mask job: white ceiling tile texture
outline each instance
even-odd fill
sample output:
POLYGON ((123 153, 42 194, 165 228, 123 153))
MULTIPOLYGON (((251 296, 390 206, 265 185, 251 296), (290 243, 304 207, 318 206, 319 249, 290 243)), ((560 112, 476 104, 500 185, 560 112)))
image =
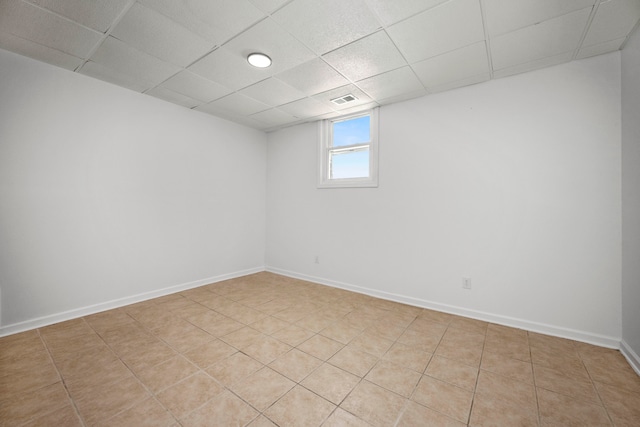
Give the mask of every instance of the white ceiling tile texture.
POLYGON ((98 63, 106 68, 123 75, 131 76, 134 80, 141 81, 147 81, 157 85, 180 71, 180 67, 169 63, 138 50, 131 46, 111 36, 104 41, 91 58, 92 62, 98 63))
POLYGON ((195 74, 187 70, 183 70, 163 82, 161 86, 170 90, 201 101, 207 103, 229 94, 234 91, 222 85, 195 74))
POLYGON ((451 0, 389 27, 387 31, 407 60, 412 63, 422 60, 484 40, 484 33, 482 17, 479 0, 451 0))
POLYGON ((320 101, 310 98, 304 98, 300 100, 280 106, 279 109, 292 115, 298 118, 308 118, 323 115, 321 114, 331 113, 335 111, 334 109, 320 101))
POLYGON ((73 71, 83 63, 82 59, 63 52, 14 35, 10 33, 5 33, 0 30, 0 49, 4 49, 10 51, 44 62, 73 71))
POLYGON ((248 97, 239 93, 234 93, 227 96, 211 102, 210 105, 227 110, 233 114, 248 116, 255 113, 269 109, 270 106, 248 97))
POLYGON ((276 75, 278 79, 303 92, 308 95, 316 94, 330 89, 348 84, 349 82, 346 78, 320 58, 316 58, 298 66, 276 75))
POLYGON ((260 52, 265 54, 271 58, 273 62, 270 68, 263 70, 272 75, 303 63, 316 57, 307 47, 269 18, 267 18, 225 44, 224 48, 244 61, 249 54, 256 52, 260 52))
POLYGON ((244 89, 240 91, 240 93, 272 106, 276 106, 288 103, 305 97, 305 94, 275 78, 268 78, 244 89))
POLYGON ((273 127, 296 122, 300 120, 293 116, 278 109, 274 108, 275 109, 266 110, 252 115, 249 117, 266 125, 264 126, 273 127))
POLYGON ((489 74, 489 68, 485 41, 482 41, 477 43, 427 59, 412 65, 413 69, 419 78, 428 90, 432 90, 436 87, 484 74, 489 74))
POLYGON ((486 16, 486 25, 491 36, 496 36, 525 27, 532 25, 581 9, 590 8, 595 4, 596 0, 538 0, 534 1, 528 0, 483 0, 483 5, 486 16))
POLYGON ((199 101, 181 94, 165 88, 161 86, 157 86, 145 92, 146 94, 189 108, 193 108, 203 103, 199 101))
POLYGON ((352 81, 356 81, 392 70, 407 65, 405 60, 385 31, 379 31, 329 53, 323 56, 326 62, 343 75, 352 81))
POLYGON ((370 96, 379 101, 385 100, 402 95, 419 91, 423 91, 423 85, 409 66, 406 66, 401 68, 371 77, 357 82, 357 86, 370 96))
POLYGON ((584 47, 579 50, 577 56, 576 54, 576 59, 580 59, 598 55, 611 52, 620 49, 626 38, 621 38, 606 42, 584 47))
POLYGON ((556 65, 570 61, 573 55, 570 51, 565 53, 536 60, 497 70, 494 71, 493 75, 497 78, 518 74, 556 65))
POLYGON ((416 97, 621 49, 640 19, 640 0, 106 0, 0 0, 0 47, 39 60, 186 107, 268 131, 303 121, 317 120, 416 97), (251 52, 262 52, 272 57, 273 65, 264 69, 253 68, 245 59, 251 52), (330 100, 350 93, 359 98, 350 104, 334 105, 330 100))
POLYGON ((491 42, 493 65, 496 70, 568 52, 572 52, 576 49, 590 15, 590 9, 581 9, 581 10, 564 15, 493 38, 491 42))
POLYGON ((102 65, 92 61, 87 61, 82 67, 79 72, 80 73, 92 77, 139 92, 143 92, 156 86, 151 82, 134 78, 130 75, 113 70, 102 65))
POLYGON ((608 0, 610 1, 600 3, 595 16, 583 44, 585 46, 589 46, 617 39, 626 37, 636 24, 640 18, 640 0, 608 0))
POLYGON ((184 67, 189 65, 212 50, 215 45, 195 33, 190 31, 169 18, 154 10, 136 3, 131 7, 127 13, 111 32, 112 36, 142 51, 168 62, 184 67))
POLYGON ((271 76, 270 68, 260 69, 249 66, 245 58, 240 55, 229 50, 224 46, 217 49, 189 67, 188 70, 205 78, 230 88, 235 91, 265 79, 271 76))
POLYGON ((154 9, 216 45, 220 45, 246 29, 263 18, 265 14, 247 0, 138 0, 141 4, 154 9))
POLYGON ((34 5, 20 0, 1 0, 0 5, 0 31, 61 51, 80 58, 86 57, 98 43, 102 37, 100 33, 34 5))
POLYGON ((116 19, 132 4, 132 0, 67 0, 63 1, 57 0, 32 0, 31 3, 42 7, 65 17, 87 27, 103 33, 106 32, 116 19))
POLYGON ((445 2, 449 0, 396 0, 392 1, 386 0, 366 0, 372 9, 378 16, 382 24, 388 26, 445 2))
POLYGON ((261 10, 266 13, 272 13, 286 4, 292 0, 250 0, 250 2, 261 10))
POLYGON ((316 54, 321 55, 370 34, 380 28, 380 24, 375 15, 363 0, 295 0, 275 13, 273 17, 276 21, 315 52, 316 54))

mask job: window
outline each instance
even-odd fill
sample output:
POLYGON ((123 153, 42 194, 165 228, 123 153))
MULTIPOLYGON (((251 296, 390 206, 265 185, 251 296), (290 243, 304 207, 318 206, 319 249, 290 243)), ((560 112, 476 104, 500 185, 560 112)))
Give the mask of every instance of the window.
POLYGON ((378 183, 377 174, 377 158, 378 144, 377 140, 378 126, 378 108, 366 112, 325 120, 320 123, 319 148, 319 175, 318 188, 347 187, 377 187, 378 183))

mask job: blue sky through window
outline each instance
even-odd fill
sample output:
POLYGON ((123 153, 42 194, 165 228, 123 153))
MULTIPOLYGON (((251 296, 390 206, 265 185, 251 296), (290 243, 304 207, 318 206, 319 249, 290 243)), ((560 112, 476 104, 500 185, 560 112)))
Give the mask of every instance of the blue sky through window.
POLYGON ((346 152, 333 154, 331 160, 331 178, 334 179, 357 178, 369 177, 369 149, 353 152, 346 152))
POLYGON ((357 144, 362 143, 368 143, 370 140, 370 115, 360 117, 348 120, 333 123, 333 146, 337 147, 357 144))
MULTIPOLYGON (((369 177, 369 149, 364 150, 341 152, 331 154, 331 172, 330 170, 331 179, 362 178, 369 177)), ((350 119, 333 123, 333 147, 341 147, 359 144, 368 144, 370 141, 370 115, 350 119)))

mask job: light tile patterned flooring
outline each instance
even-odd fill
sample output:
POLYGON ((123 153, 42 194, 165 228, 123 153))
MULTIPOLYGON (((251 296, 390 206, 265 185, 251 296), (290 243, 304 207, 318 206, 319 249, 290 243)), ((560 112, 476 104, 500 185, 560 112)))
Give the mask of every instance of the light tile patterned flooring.
POLYGON ((233 426, 477 426, 640 426, 640 379, 617 351, 405 305, 267 273, 258 273, 0 339, 0 424, 4 426, 233 426))

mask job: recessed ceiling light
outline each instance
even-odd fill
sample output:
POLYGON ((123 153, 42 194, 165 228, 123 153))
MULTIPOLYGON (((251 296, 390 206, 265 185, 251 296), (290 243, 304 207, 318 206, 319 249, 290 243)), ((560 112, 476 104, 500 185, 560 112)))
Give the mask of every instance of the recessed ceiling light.
POLYGON ((262 53, 251 53, 247 58, 248 61, 252 66, 260 68, 265 68, 270 66, 272 62, 270 57, 262 53))

